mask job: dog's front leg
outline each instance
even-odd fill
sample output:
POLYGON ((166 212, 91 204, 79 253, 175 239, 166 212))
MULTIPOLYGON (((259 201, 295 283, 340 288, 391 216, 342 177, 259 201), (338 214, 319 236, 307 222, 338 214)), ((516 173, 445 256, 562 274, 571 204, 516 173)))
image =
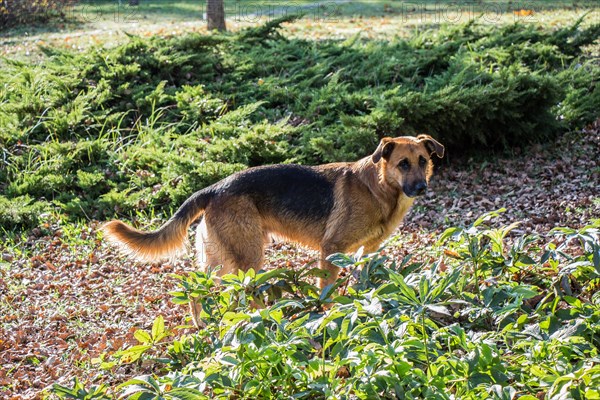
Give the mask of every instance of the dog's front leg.
POLYGON ((330 262, 325 259, 323 256, 320 261, 319 266, 322 271, 326 272, 327 275, 324 277, 319 279, 319 285, 322 289, 328 285, 335 283, 338 277, 339 273, 339 267, 335 266, 330 262))
POLYGON ((338 277, 340 268, 329 262, 326 258, 331 255, 337 253, 343 253, 347 251, 346 246, 336 243, 325 243, 321 248, 320 255, 320 259, 319 266, 322 271, 326 272, 326 276, 319 279, 319 285, 322 289, 328 285, 335 283, 338 277))

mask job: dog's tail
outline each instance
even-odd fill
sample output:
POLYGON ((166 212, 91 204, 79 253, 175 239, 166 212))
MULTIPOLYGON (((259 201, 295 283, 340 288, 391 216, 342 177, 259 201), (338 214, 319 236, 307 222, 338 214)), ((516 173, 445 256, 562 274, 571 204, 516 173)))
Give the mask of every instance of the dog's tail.
POLYGON ((192 223, 203 214, 214 193, 207 188, 196 193, 186 200, 183 204, 169 220, 157 230, 149 232, 144 232, 131 227, 119 220, 115 220, 108 222, 101 227, 107 240, 121 249, 126 253, 140 260, 147 261, 153 261, 175 255, 184 249, 187 237, 187 230, 192 223))

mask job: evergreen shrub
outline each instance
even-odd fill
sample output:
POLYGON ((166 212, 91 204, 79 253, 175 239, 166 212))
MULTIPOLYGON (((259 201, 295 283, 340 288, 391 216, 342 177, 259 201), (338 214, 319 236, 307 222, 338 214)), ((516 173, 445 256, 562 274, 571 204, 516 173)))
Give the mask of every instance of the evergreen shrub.
MULTIPOLYGON (((549 140, 564 131, 580 128, 598 117, 600 65, 586 58, 585 47, 599 39, 600 23, 584 29, 579 24, 557 29, 521 24, 493 27, 473 23, 417 32, 407 39, 384 41, 360 39, 318 41, 286 37, 281 31, 281 24, 294 18, 288 17, 236 34, 204 36, 197 33, 175 38, 135 38, 116 48, 94 48, 80 54, 46 47, 47 61, 36 65, 7 60, 0 74, 0 144, 5 151, 0 174, 0 194, 5 202, 23 202, 26 198, 74 218, 108 218, 119 212, 133 216, 139 210, 169 214, 190 194, 244 167, 284 162, 317 163, 356 159, 372 152, 381 137, 427 133, 441 140, 453 154, 506 149, 549 140)), ((5 217, 20 225, 34 219, 5 217)))

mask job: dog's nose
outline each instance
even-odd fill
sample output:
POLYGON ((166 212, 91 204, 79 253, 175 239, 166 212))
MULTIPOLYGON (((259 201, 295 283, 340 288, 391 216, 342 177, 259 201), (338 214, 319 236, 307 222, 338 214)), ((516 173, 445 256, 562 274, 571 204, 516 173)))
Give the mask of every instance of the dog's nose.
POLYGON ((417 196, 420 196, 424 194, 427 188, 427 184, 424 182, 420 182, 415 185, 414 191, 417 196))
POLYGON ((405 189, 405 194, 410 197, 415 197, 419 196, 424 195, 427 188, 427 186, 426 182, 418 182, 413 186, 408 188, 408 190, 405 189))

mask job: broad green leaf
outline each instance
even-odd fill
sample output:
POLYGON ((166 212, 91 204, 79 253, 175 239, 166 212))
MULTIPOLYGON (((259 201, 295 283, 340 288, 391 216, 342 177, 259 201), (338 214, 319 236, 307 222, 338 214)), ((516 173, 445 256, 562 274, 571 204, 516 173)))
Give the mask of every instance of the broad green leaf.
MULTIPOLYGON (((131 395, 126 398, 129 400, 161 400, 164 398, 159 395, 149 391, 141 390, 142 391, 137 391, 131 395)), ((127 396, 123 396, 121 397, 125 397, 127 396)))
POLYGON ((135 331, 134 336, 141 344, 150 344, 152 343, 152 339, 151 334, 144 330, 139 330, 135 331))
POLYGON ((584 395, 586 400, 600 400, 600 391, 599 389, 595 389, 589 388, 590 389, 586 389, 584 395))
POLYGON ((164 337, 165 331, 164 318, 160 314, 154 321, 152 329, 152 338, 155 342, 159 340, 163 337, 164 337))
POLYGON ((132 363, 136 361, 148 350, 153 347, 150 345, 137 345, 129 348, 121 352, 121 361, 125 363, 132 363))
POLYGON ((403 276, 390 270, 389 276, 391 281, 396 284, 401 293, 406 299, 410 301, 414 304, 418 304, 419 302, 417 298, 414 290, 409 286, 406 283, 403 276))
POLYGON ((550 337, 553 339, 565 341, 573 336, 577 336, 580 334, 586 329, 585 324, 582 320, 577 320, 569 324, 561 329, 560 329, 553 333, 550 337))
POLYGON ((343 268, 348 268, 352 266, 354 266, 355 262, 354 258, 343 253, 337 253, 331 255, 327 257, 327 260, 338 267, 343 268))
POLYGON ((430 279, 423 275, 421 275, 421 278, 419 282, 419 296, 422 300, 426 300, 428 297, 430 285, 430 279))
POLYGON ((136 391, 141 390, 148 390, 159 395, 160 391, 160 386, 156 380, 150 375, 143 375, 129 380, 117 386, 118 390, 129 387, 133 387, 137 389, 136 391))
POLYGON ((480 225, 484 222, 489 221, 489 220, 498 216, 502 213, 506 212, 506 208, 500 208, 500 209, 493 211, 488 212, 479 217, 471 226, 476 227, 480 225))
POLYGON ((327 285, 325 288, 323 288, 319 296, 319 301, 323 301, 331 296, 339 286, 340 285, 340 281, 337 282, 332 284, 327 285))
POLYGON ((594 267, 597 273, 600 275, 600 243, 595 243, 594 242, 592 251, 593 253, 593 261, 594 267))
POLYGON ((533 286, 518 285, 511 289, 512 293, 520 295, 523 299, 529 299, 534 297, 538 295, 539 293, 537 289, 533 286))
POLYGON ((265 283, 269 280, 276 277, 281 278, 285 277, 285 272, 279 269, 274 269, 269 271, 258 274, 255 281, 257 285, 261 285, 265 283))
POLYGON ((227 355, 220 358, 220 362, 225 365, 236 366, 240 363, 240 361, 232 356, 228 355, 227 355))
POLYGON ((373 298, 372 298, 370 302, 364 306, 364 310, 369 314, 373 316, 378 316, 382 314, 382 306, 380 301, 379 298, 375 297, 373 298))
POLYGON ((172 297, 171 300, 174 304, 188 304, 190 301, 189 297, 185 296, 179 296, 175 297, 172 297))
POLYGON ((451 237, 456 236, 457 236, 462 233, 463 230, 461 228, 453 227, 445 230, 439 237, 436 244, 439 245, 443 244, 443 243, 451 237))
POLYGON ((230 326, 234 325, 243 320, 247 320, 248 321, 252 318, 246 313, 238 312, 240 313, 232 312, 229 311, 224 314, 223 315, 223 319, 222 317, 223 322, 230 326))
POLYGON ((445 315, 447 316, 451 316, 451 315, 447 307, 439 305, 426 304, 425 307, 430 310, 439 314, 445 315))

